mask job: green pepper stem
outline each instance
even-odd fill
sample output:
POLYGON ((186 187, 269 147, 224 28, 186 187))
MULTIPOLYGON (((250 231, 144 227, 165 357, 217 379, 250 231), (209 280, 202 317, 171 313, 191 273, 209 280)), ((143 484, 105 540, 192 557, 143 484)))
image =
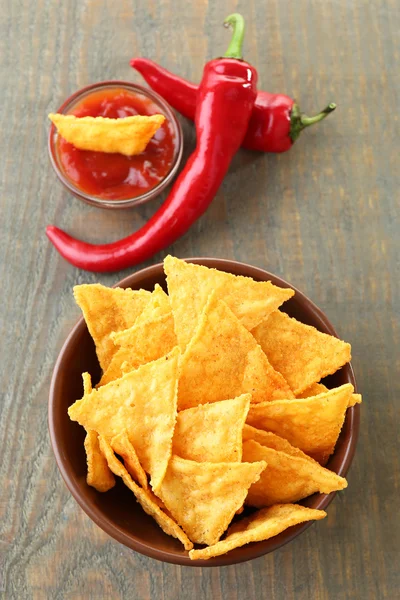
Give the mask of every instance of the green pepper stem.
POLYGON ((316 115, 312 117, 305 115, 301 115, 300 119, 303 129, 318 122, 323 120, 325 117, 336 109, 336 103, 330 103, 329 105, 316 115))
POLYGON ((304 129, 322 120, 337 108, 335 103, 330 103, 325 109, 316 115, 312 117, 310 117, 301 113, 297 104, 293 104, 290 117, 290 137, 293 143, 298 138, 301 132, 304 129))
POLYGON ((224 26, 227 27, 232 26, 233 30, 232 38, 226 53, 225 52, 224 57, 236 59, 242 59, 242 49, 244 34, 244 20, 242 16, 238 13, 233 13, 226 18, 224 22, 224 26))

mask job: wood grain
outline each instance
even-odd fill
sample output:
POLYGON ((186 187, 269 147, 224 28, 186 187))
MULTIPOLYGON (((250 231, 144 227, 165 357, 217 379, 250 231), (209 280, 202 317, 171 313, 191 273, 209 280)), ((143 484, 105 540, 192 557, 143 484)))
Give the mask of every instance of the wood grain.
MULTIPOLYGON (((0 596, 9 599, 175 599, 179 598, 301 600, 398 599, 400 586, 399 454, 398 445, 400 384, 399 321, 400 294, 399 227, 399 32, 400 4, 395 0, 297 0, 254 0, 187 3, 183 0, 89 0, 62 2, 46 0, 2 0, 0 15, 0 78, 2 94, 0 113, 0 182, 0 274, 2 285, 0 308, 0 412, 0 596), (44 235, 45 224, 54 223, 92 242, 118 239, 144 223, 162 200, 126 214, 105 212, 84 206, 61 189, 47 157, 47 112, 55 110, 67 95, 85 84, 111 78, 141 81, 128 65, 132 55, 146 55, 188 78, 199 81, 204 60, 223 54, 228 38, 220 23, 233 9, 244 13, 247 23, 246 58, 258 67, 261 88, 289 93, 299 99, 304 110, 316 111, 332 100, 340 107, 325 123, 305 133, 289 153, 277 156, 240 151, 209 212, 170 251, 178 256, 217 256, 241 260, 276 272, 306 292, 328 314, 342 336, 353 344, 353 363, 364 400, 359 448, 349 475, 349 488, 330 505, 328 518, 279 551, 246 564, 218 569, 191 569, 158 563, 118 545, 91 522, 71 498, 56 468, 47 431, 47 397, 52 369, 59 349, 79 313, 71 294, 73 284, 98 281, 111 285, 127 273, 98 276, 75 270, 58 256, 44 235)), ((192 124, 184 122, 187 156, 195 142, 192 124)), ((147 264, 163 259, 164 251, 147 264)))

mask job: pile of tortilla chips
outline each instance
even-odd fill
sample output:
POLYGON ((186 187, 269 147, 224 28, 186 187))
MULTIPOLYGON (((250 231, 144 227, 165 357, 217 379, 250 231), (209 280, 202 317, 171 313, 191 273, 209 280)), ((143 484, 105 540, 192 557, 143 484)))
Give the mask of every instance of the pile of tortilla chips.
POLYGON ((250 542, 265 540, 298 523, 323 518, 327 513, 294 504, 315 492, 328 493, 346 488, 347 481, 325 467, 334 449, 344 421, 347 408, 362 400, 350 383, 329 391, 319 380, 339 369, 350 360, 350 345, 299 322, 280 311, 279 307, 294 294, 292 290, 188 263, 169 256, 164 261, 168 295, 157 284, 153 292, 105 288, 99 284, 76 286, 74 293, 95 343, 103 375, 94 390, 89 374, 84 373, 84 396, 69 408, 69 417, 86 428, 85 446, 88 468, 87 483, 103 493, 115 485, 115 476, 121 477, 146 512, 152 516, 163 530, 180 541, 192 559, 205 559, 220 555, 250 542), (248 506, 244 515, 232 520, 244 510, 248 506))

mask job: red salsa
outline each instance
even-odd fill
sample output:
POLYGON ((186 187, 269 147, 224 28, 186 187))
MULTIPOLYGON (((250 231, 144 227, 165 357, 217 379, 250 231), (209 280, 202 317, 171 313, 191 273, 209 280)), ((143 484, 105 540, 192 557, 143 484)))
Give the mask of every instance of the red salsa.
MULTIPOLYGON (((174 132, 171 123, 166 119, 150 141, 144 152, 130 157, 116 153, 107 153, 77 149, 58 135, 57 144, 58 155, 65 174, 74 185, 86 194, 107 200, 122 200, 140 196, 155 187, 169 172, 174 162, 176 143, 174 132)), ((80 101, 69 113, 81 118, 85 116, 119 118, 136 115, 146 115, 161 114, 161 109, 150 98, 119 88, 92 92, 80 101)))

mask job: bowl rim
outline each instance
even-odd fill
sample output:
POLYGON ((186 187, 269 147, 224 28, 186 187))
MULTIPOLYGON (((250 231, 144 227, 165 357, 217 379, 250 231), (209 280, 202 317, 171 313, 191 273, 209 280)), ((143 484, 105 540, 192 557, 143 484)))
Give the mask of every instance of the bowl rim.
MULTIPOLYGON (((86 326, 85 319, 81 317, 70 332, 60 351, 54 368, 50 386, 48 405, 48 424, 51 443, 58 468, 67 487, 74 498, 87 515, 107 534, 130 549, 152 558, 169 563, 195 567, 213 567, 237 564, 260 557, 276 550, 289 542, 313 525, 315 521, 310 521, 293 526, 273 538, 267 540, 244 545, 240 550, 246 549, 241 556, 228 560, 231 552, 208 560, 191 560, 188 555, 179 555, 167 550, 160 550, 142 542, 138 539, 126 534, 120 527, 102 515, 91 503, 80 495, 78 479, 70 472, 57 442, 57 415, 54 401, 57 382, 64 356, 70 345, 86 326), (272 539, 276 542, 270 548, 272 539)), ((242 267, 251 273, 247 276, 264 281, 271 276, 274 284, 286 288, 291 287, 300 298, 306 301, 312 315, 319 319, 332 334, 338 337, 335 328, 320 308, 302 292, 282 278, 266 270, 238 261, 208 257, 190 257, 181 260, 214 268, 225 266, 228 273, 231 266, 242 267)), ((355 454, 360 426, 360 406, 357 404, 347 410, 345 420, 348 424, 349 438, 343 457, 336 472, 345 478, 355 454)), ((156 275, 164 268, 162 262, 134 272, 116 283, 112 287, 129 287, 135 284, 135 280, 156 275)), ((314 494, 313 509, 325 510, 333 500, 337 492, 326 494, 314 494)), ((357 393, 357 384, 352 366, 349 362, 346 366, 348 379, 357 393)))
POLYGON ((139 196, 118 200, 103 199, 85 192, 76 186, 63 171, 59 163, 56 145, 56 139, 58 135, 55 125, 51 123, 48 136, 48 152, 52 166, 59 180, 70 193, 83 202, 104 209, 124 209, 134 207, 152 200, 156 197, 171 183, 179 168, 183 156, 184 138, 181 124, 171 106, 157 93, 149 88, 133 82, 118 80, 105 80, 82 87, 67 98, 55 112, 63 114, 73 106, 75 102, 92 92, 107 88, 116 88, 120 87, 145 96, 149 98, 158 105, 173 127, 176 138, 176 147, 174 159, 170 169, 162 180, 154 187, 139 196))

